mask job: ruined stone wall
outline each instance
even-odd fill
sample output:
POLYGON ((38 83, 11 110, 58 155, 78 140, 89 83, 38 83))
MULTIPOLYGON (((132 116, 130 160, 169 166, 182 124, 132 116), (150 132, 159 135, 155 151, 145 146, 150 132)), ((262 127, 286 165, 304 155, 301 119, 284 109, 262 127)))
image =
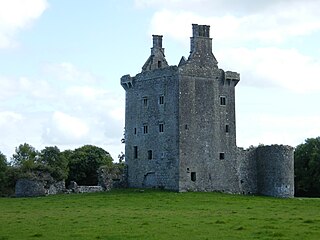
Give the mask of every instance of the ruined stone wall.
POLYGON ((239 159, 239 177, 241 194, 258 194, 277 197, 294 197, 294 163, 293 148, 289 146, 279 145, 272 145, 270 146, 259 146, 255 148, 251 148, 247 150, 239 149, 238 155, 239 159))
POLYGON ((259 146, 256 150, 257 172, 257 180, 258 192, 263 195, 266 195, 280 197, 294 197, 294 152, 293 148, 289 146, 279 145, 272 145, 270 146, 259 146))
POLYGON ((258 193, 257 184, 257 169, 256 152, 256 148, 252 148, 245 150, 239 147, 238 152, 238 169, 239 183, 240 193, 243 194, 256 194, 258 193))

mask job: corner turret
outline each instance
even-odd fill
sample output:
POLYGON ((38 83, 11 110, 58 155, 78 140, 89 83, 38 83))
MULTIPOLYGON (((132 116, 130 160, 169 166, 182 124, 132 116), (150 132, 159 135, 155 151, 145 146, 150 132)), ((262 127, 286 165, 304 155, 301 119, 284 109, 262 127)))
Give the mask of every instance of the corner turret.
POLYGON ((142 68, 142 72, 146 71, 150 71, 156 69, 165 68, 163 67, 168 67, 168 64, 165 58, 164 52, 164 48, 162 48, 162 35, 152 35, 153 37, 153 46, 151 49, 151 54, 147 61, 145 63, 142 68))

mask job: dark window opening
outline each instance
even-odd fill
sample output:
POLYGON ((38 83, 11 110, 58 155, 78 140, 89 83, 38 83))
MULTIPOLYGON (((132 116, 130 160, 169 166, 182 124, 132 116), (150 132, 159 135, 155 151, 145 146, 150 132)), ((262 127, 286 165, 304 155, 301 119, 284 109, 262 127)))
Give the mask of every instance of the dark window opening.
POLYGON ((220 105, 226 105, 226 97, 222 96, 220 98, 220 105))
POLYGON ((145 134, 149 133, 148 132, 148 125, 144 125, 143 128, 144 135, 145 134))
POLYGON ((161 68, 162 66, 162 62, 160 61, 158 61, 158 68, 161 68))
POLYGON ((226 159, 225 158, 225 153, 221 152, 219 155, 220 160, 226 159))
POLYGON ((136 146, 134 146, 134 157, 135 159, 138 158, 138 147, 136 146))
POLYGON ((164 125, 165 124, 161 123, 159 125, 159 132, 164 132, 164 125))
POLYGON ((188 129, 188 125, 186 124, 185 126, 185 130, 187 130, 188 129))
POLYGON ((137 132, 137 129, 135 127, 134 129, 134 133, 136 136, 137 132))
POLYGON ((143 99, 143 103, 144 107, 147 107, 148 105, 148 100, 145 96, 143 99))
POLYGON ((226 125, 225 128, 226 133, 229 133, 229 125, 226 125))
POLYGON ((191 181, 195 182, 196 180, 196 172, 191 172, 191 181))
POLYGON ((152 150, 148 150, 148 159, 151 160, 152 158, 152 150))
POLYGON ((159 104, 162 104, 160 105, 164 104, 164 96, 160 96, 159 99, 159 104))

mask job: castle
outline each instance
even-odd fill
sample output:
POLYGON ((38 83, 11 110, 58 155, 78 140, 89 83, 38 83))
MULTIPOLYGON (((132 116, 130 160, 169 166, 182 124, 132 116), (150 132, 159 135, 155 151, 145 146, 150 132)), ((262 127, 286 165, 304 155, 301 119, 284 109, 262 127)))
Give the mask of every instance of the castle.
POLYGON ((293 148, 289 146, 277 145, 256 147, 245 150, 236 146, 235 95, 235 88, 241 79, 238 72, 226 71, 218 68, 218 63, 212 52, 212 38, 210 38, 210 26, 192 24, 191 50, 188 59, 182 58, 177 66, 171 66, 167 63, 162 45, 162 36, 153 34, 153 45, 150 56, 144 64, 140 73, 133 77, 125 74, 121 79, 121 84, 126 92, 125 141, 125 153, 128 170, 128 187, 154 187, 180 191, 219 191, 231 193, 250 194, 258 194, 281 197, 294 197, 294 173, 293 148))

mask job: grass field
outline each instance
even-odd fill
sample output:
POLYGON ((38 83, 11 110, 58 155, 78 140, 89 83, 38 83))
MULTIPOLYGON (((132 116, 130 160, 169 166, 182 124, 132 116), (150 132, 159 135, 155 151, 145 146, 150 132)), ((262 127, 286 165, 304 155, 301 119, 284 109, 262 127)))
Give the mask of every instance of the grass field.
POLYGON ((0 240, 9 239, 144 239, 282 239, 320 239, 320 199, 281 199, 265 197, 230 195, 218 193, 180 193, 152 190, 143 191, 132 189, 116 190, 104 193, 60 195, 36 198, 0 198, 0 240))

